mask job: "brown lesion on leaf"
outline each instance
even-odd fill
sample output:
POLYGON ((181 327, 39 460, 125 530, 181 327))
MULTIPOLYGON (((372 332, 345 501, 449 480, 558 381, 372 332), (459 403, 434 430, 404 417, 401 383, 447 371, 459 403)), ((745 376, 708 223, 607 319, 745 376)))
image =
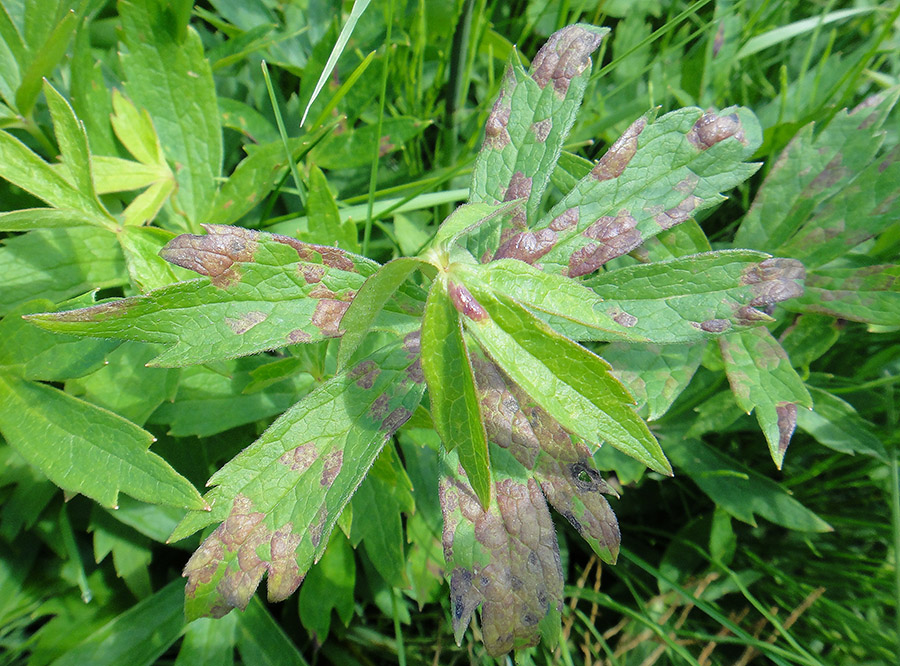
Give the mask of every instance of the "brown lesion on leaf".
POLYGON ((307 243, 291 237, 278 234, 268 234, 272 240, 289 246, 297 250, 299 261, 315 264, 322 264, 328 267, 349 272, 357 272, 354 263, 346 251, 333 247, 307 243))
POLYGON ((534 80, 542 89, 552 82, 555 93, 562 98, 567 94, 571 80, 581 74, 591 66, 590 55, 599 45, 603 36, 577 25, 570 25, 554 33, 536 55, 532 62, 531 75, 534 80))
POLYGON ((638 137, 647 125, 647 117, 641 117, 632 123, 626 130, 612 145, 591 171, 591 176, 599 181, 614 179, 621 175, 636 153, 638 145, 638 137))
POLYGON ((141 297, 133 296, 114 301, 78 309, 56 313, 49 313, 37 315, 24 315, 24 320, 39 316, 42 320, 46 318, 53 321, 74 322, 99 322, 120 317, 125 314, 131 306, 140 302, 141 297))
POLYGON ((610 314, 610 315, 614 321, 624 327, 629 328, 634 327, 638 321, 637 317, 631 314, 621 310, 616 310, 610 314))
POLYGON ((848 168, 841 166, 843 157, 841 153, 837 153, 824 168, 809 184, 804 191, 804 197, 810 197, 820 192, 827 190, 842 180, 848 179, 852 174, 848 168))
POLYGON ((267 597, 270 602, 283 601, 292 595, 303 581, 305 574, 300 571, 296 557, 296 550, 302 539, 302 535, 294 532, 292 525, 289 523, 273 533, 270 540, 270 561, 268 567, 267 597))
POLYGON ((375 399, 370 407, 368 412, 373 421, 380 422, 385 418, 388 413, 390 399, 387 394, 382 393, 375 399))
POLYGON ((314 548, 318 548, 321 541, 328 516, 328 510, 326 505, 323 501, 318 510, 315 519, 308 526, 308 531, 310 538, 310 540, 314 548))
POLYGON ((743 326, 752 326, 760 322, 767 322, 772 321, 772 317, 765 313, 750 306, 743 306, 736 311, 735 316, 736 320, 743 326))
POLYGON ((320 485, 326 488, 330 487, 341 470, 343 461, 343 449, 337 449, 324 456, 323 461, 323 467, 320 481, 320 485))
POLYGON ((287 344, 290 345, 292 344, 307 343, 312 340, 312 336, 307 332, 301 329, 295 329, 288 334, 287 339, 287 344))
POLYGON ((366 389, 370 389, 374 385, 375 381, 380 373, 380 369, 376 363, 370 358, 359 363, 349 372, 349 380, 356 380, 356 385, 361 388, 366 389))
POLYGON ((311 319, 313 325, 320 330, 323 336, 328 337, 339 337, 342 333, 339 327, 341 319, 348 308, 350 304, 344 301, 327 298, 320 298, 317 303, 311 319))
POLYGON ((243 335, 254 327, 266 320, 268 316, 266 313, 258 311, 251 311, 234 318, 226 317, 224 320, 227 326, 237 335, 243 335))
POLYGON ((744 270, 741 277, 741 284, 750 286, 753 297, 749 303, 750 307, 763 307, 804 295, 803 281, 807 278, 805 268, 800 261, 788 258, 773 257, 765 260, 744 270))
POLYGON ((796 427, 797 417, 797 405, 789 402, 781 402, 776 405, 777 425, 779 432, 779 443, 778 448, 780 456, 783 456, 789 445, 793 433, 796 427))
POLYGON ((537 142, 544 143, 549 135, 553 125, 551 117, 534 123, 529 127, 537 142))
POLYGON ((686 136, 687 140, 694 146, 700 150, 705 150, 728 138, 733 137, 741 143, 747 146, 747 142, 740 119, 737 113, 731 113, 724 116, 720 116, 714 112, 706 112, 694 124, 686 136))
POLYGON ((419 356, 421 352, 421 331, 420 329, 407 334, 403 339, 402 346, 407 355, 407 358, 415 358, 419 356))
POLYGON ((704 321, 699 324, 699 328, 705 332, 712 333, 722 333, 730 329, 731 325, 730 321, 726 319, 710 319, 704 321))
POLYGON ((548 228, 557 232, 571 228, 577 225, 580 219, 580 210, 576 207, 567 209, 551 221, 548 228))
POLYGON ((689 195, 677 205, 669 209, 663 211, 654 216, 656 223, 664 230, 671 228, 689 219, 697 207, 702 203, 702 199, 693 195, 689 195))
POLYGON ((398 430, 411 417, 412 412, 404 407, 400 406, 391 411, 384 420, 380 426, 380 430, 389 436, 398 430))
POLYGON ((293 471, 301 474, 307 470, 318 458, 318 451, 315 443, 311 441, 296 447, 288 451, 279 457, 278 461, 287 466, 293 471))
POLYGON ((458 284, 451 280, 448 283, 448 294, 456 310, 473 321, 482 321, 488 318, 487 312, 464 285, 458 284))
POLYGON ((587 227, 581 234, 586 238, 600 242, 586 244, 572 253, 568 263, 568 277, 577 277, 591 273, 610 260, 628 253, 638 247, 643 240, 640 231, 636 229, 637 221, 627 210, 623 209, 615 216, 603 216, 587 227))
MULTIPOLYGON (((531 194, 533 183, 533 179, 527 176, 521 171, 516 171, 512 176, 504 196, 504 202, 513 201, 519 199, 528 199, 531 194)), ((527 220, 525 208, 520 205, 515 208, 511 213, 510 222, 514 228, 523 229, 527 228, 527 220)), ((500 240, 506 241, 505 237, 500 240)))
POLYGON ((528 231, 518 233, 511 237, 502 244, 494 255, 494 260, 508 258, 517 259, 531 265, 538 259, 548 253, 556 245, 557 233, 548 227, 535 232, 528 231))
POLYGON ((258 246, 259 232, 245 228, 222 225, 201 225, 206 231, 207 235, 181 234, 170 241, 160 250, 159 255, 168 262, 209 277, 214 285, 220 288, 224 288, 240 279, 240 274, 234 265, 252 261, 258 246))
POLYGON ((484 147, 496 150, 501 150, 510 143, 510 136, 507 129, 511 113, 510 103, 505 90, 501 90, 499 97, 494 104, 486 122, 485 131, 484 147))
POLYGON ((325 269, 323 265, 318 264, 300 263, 298 265, 298 271, 306 283, 311 284, 319 283, 322 279, 325 273, 325 269))

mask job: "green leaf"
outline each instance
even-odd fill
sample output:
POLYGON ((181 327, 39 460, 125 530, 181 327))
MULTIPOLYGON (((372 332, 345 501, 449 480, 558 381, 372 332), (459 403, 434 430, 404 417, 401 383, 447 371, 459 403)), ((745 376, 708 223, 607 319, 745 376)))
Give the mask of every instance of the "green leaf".
POLYGON ((404 539, 402 512, 412 516, 415 510, 415 503, 412 496, 412 484, 393 452, 393 448, 388 446, 383 449, 352 499, 352 519, 349 537, 354 548, 362 541, 367 555, 378 573, 390 586, 406 589, 409 585, 406 575, 406 559, 404 551, 404 539))
POLYGON ((197 33, 190 27, 183 31, 177 31, 168 8, 150 0, 133 0, 119 5, 123 36, 127 49, 120 57, 129 95, 136 105, 148 111, 158 134, 165 155, 176 167, 175 172, 179 187, 175 196, 177 208, 193 225, 200 221, 215 193, 215 179, 220 175, 222 158, 222 138, 214 84, 209 64, 203 54, 203 46, 197 33))
POLYGON ((784 350, 765 327, 759 327, 723 336, 718 341, 725 364, 725 370, 737 404, 748 414, 753 410, 767 440, 772 458, 779 470, 796 424, 798 406, 812 408, 812 400, 802 380, 793 368, 784 350))
POLYGON ((251 664, 261 666, 306 666, 306 662, 298 650, 293 640, 287 636, 279 624, 271 615, 264 605, 257 599, 253 599, 243 614, 238 616, 237 645, 244 664, 251 664))
POLYGON ((348 169, 368 166, 372 158, 372 148, 376 143, 380 146, 379 153, 383 156, 403 148, 404 144, 420 134, 429 126, 430 122, 407 116, 400 116, 392 118, 385 118, 382 123, 380 137, 375 136, 379 128, 375 125, 365 125, 356 129, 349 129, 340 134, 332 133, 314 148, 310 154, 310 161, 324 169, 348 169))
POLYGON ((142 293, 161 288, 179 281, 191 279, 194 273, 166 261, 158 255, 162 248, 175 237, 175 233, 155 227, 126 226, 120 230, 118 236, 125 258, 126 266, 133 286, 142 293))
POLYGON ((92 193, 86 193, 78 190, 58 172, 20 141, 7 132, 0 131, 0 176, 44 201, 54 208, 77 210, 91 224, 114 229, 117 225, 99 207, 92 193))
POLYGON ((643 345, 615 342, 603 348, 603 358, 610 363, 616 376, 626 385, 637 399, 639 412, 651 421, 657 420, 665 414, 677 398, 687 387, 701 362, 705 343, 698 343, 686 345, 643 345))
POLYGON ((21 115, 26 116, 30 115, 41 89, 44 77, 48 77, 66 53, 73 33, 79 22, 79 18, 74 10, 68 10, 49 34, 42 45, 29 44, 34 57, 22 74, 21 84, 16 92, 15 99, 17 110, 21 115))
POLYGON ((80 666, 87 663, 97 666, 117 666, 126 663, 136 666, 150 666, 181 636, 185 623, 181 608, 182 588, 178 581, 173 581, 155 594, 142 601, 110 621, 53 662, 57 666, 80 666))
POLYGON ((414 411, 424 391, 417 351, 409 345, 395 345, 383 349, 318 387, 281 417, 256 441, 214 474, 207 485, 215 487, 205 495, 212 511, 192 511, 179 525, 169 540, 176 541, 211 523, 223 521, 192 556, 184 571, 189 580, 186 595, 186 612, 189 619, 205 615, 222 616, 234 607, 245 608, 267 570, 269 600, 283 600, 296 590, 313 561, 321 557, 338 517, 386 442, 414 411))
POLYGON ((0 321, 0 365, 11 369, 25 379, 49 381, 61 381, 93 372, 104 365, 108 356, 119 343, 106 341, 81 339, 70 336, 62 336, 37 330, 22 319, 24 314, 55 309, 56 305, 45 298, 28 302, 14 309, 0 321))
POLYGON ((112 105, 114 112, 111 118, 111 123, 117 137, 136 160, 140 163, 150 166, 165 166, 165 159, 160 142, 147 109, 139 109, 116 88, 112 93, 112 105))
MULTIPOLYGON (((435 259, 440 260, 441 255, 446 255, 455 241, 462 235, 473 232, 481 225, 491 221, 500 222, 517 209, 521 205, 522 201, 517 199, 503 204, 477 203, 464 204, 457 207, 440 226, 431 241, 430 246, 438 255, 435 259)), ((430 258, 430 254, 427 250, 422 256, 430 258)))
POLYGON ((878 130, 879 122, 871 122, 874 118, 890 109, 896 100, 896 93, 885 95, 873 109, 869 106, 852 113, 843 110, 834 117, 826 128, 813 137, 813 123, 803 127, 781 154, 766 178, 736 234, 734 243, 738 246, 771 249, 780 247, 805 223, 817 206, 845 187, 859 175, 877 152, 884 138, 884 133, 878 130))
POLYGON ((521 231, 506 240, 495 256, 521 259, 530 263, 540 260, 544 270, 566 274, 573 277, 589 274, 612 259, 632 251, 644 241, 690 218, 700 211, 716 205, 724 199, 720 193, 746 180, 759 166, 745 163, 759 144, 761 137, 759 124, 752 112, 743 108, 729 108, 717 113, 706 113, 694 107, 672 112, 653 122, 647 115, 635 121, 598 162, 591 172, 583 179, 528 231, 521 231))
POLYGON ((829 315, 843 319, 887 326, 900 326, 900 265, 873 265, 856 268, 817 269, 808 273, 805 295, 786 305, 789 309, 829 315))
POLYGON ((605 441, 660 473, 671 474, 671 469, 661 449, 645 423, 632 409, 633 399, 628 392, 613 376, 607 363, 583 347, 558 334, 506 296, 477 290, 471 309, 477 316, 465 316, 466 328, 497 365, 543 409, 564 428, 596 447, 605 441))
POLYGON ((534 221, 541 198, 582 100, 591 72, 591 56, 609 30, 585 24, 569 25, 554 33, 536 55, 528 73, 517 63, 515 52, 505 74, 499 95, 486 122, 485 139, 474 169, 469 201, 491 203, 523 198, 529 200, 520 220, 514 219, 513 226, 522 227, 534 221))
POLYGON ((353 616, 355 603, 354 590, 356 579, 356 567, 353 551, 347 538, 339 531, 332 536, 319 563, 310 570, 300 589, 298 601, 300 619, 303 625, 318 644, 323 644, 328 636, 331 623, 331 614, 334 609, 344 625, 348 625, 353 616))
POLYGON ((187 626, 182 643, 174 666, 195 666, 201 664, 205 666, 234 666, 234 653, 238 620, 237 616, 230 616, 216 620, 209 618, 201 618, 192 622, 187 626))
POLYGON ((44 229, 81 226, 94 224, 98 221, 91 215, 78 210, 49 208, 28 208, 0 213, 0 231, 29 231, 35 229, 44 229))
POLYGON ((54 125, 54 130, 60 150, 62 161, 69 180, 78 192, 91 201, 92 205, 91 211, 98 219, 108 215, 97 198, 92 177, 91 155, 84 127, 67 100, 46 81, 44 81, 44 92, 54 125))
POLYGON ((42 384, 27 382, 5 371, 0 371, 0 390, 4 396, 0 404, 0 427, 7 442, 58 486, 71 493, 81 493, 108 507, 116 506, 119 491, 143 501, 174 506, 200 509, 205 505, 194 487, 162 458, 147 450, 154 439, 152 435, 117 415, 72 397, 54 388, 42 384))
POLYGON ((149 566, 152 557, 149 540, 110 516, 103 509, 93 505, 88 531, 93 533, 94 560, 98 565, 112 552, 113 563, 117 576, 123 580, 130 591, 139 599, 144 599, 153 594, 149 574, 149 566))
POLYGON ((359 252, 359 246, 356 225, 350 220, 342 221, 339 212, 337 204, 329 188, 328 181, 318 166, 311 164, 309 170, 309 189, 307 201, 308 227, 308 235, 302 238, 310 242, 336 246, 352 252, 359 252))
POLYGON ((674 436, 665 438, 666 449, 676 467, 695 482, 715 503, 737 519, 756 527, 755 515, 761 516, 774 523, 792 530, 811 532, 826 532, 832 530, 831 526, 791 496, 789 492, 780 485, 698 440, 674 436))
POLYGON ((398 289, 415 269, 431 267, 420 260, 406 257, 402 257, 391 261, 379 268, 377 272, 367 278, 341 320, 341 326, 345 331, 341 339, 338 355, 338 367, 343 368, 358 349, 381 311, 398 289))
POLYGON ((491 473, 487 442, 466 343, 455 304, 466 290, 441 275, 433 284, 429 293, 422 325, 421 343, 422 367, 429 390, 431 413, 435 427, 447 451, 457 449, 460 461, 482 506, 487 507, 491 500, 491 473))
POLYGON ((4 277, 4 287, 0 292, 0 314, 8 312, 11 308, 35 298, 44 298, 59 302, 93 289, 122 286, 128 281, 121 249, 114 233, 94 227, 80 226, 67 228, 38 230, 5 239, 0 252, 0 272, 4 277))
POLYGON ((858 453, 871 456, 886 463, 888 459, 884 446, 870 423, 863 419, 849 403, 826 391, 815 387, 809 387, 814 403, 814 410, 800 410, 797 415, 797 425, 824 446, 840 452, 852 455, 858 453))
POLYGON ((235 427, 271 417, 286 410, 311 389, 314 383, 309 374, 296 375, 273 384, 266 389, 251 393, 247 390, 254 380, 253 373, 267 364, 266 356, 251 356, 223 362, 214 369, 204 366, 196 366, 182 369, 174 401, 163 403, 150 417, 150 422, 170 424, 169 434, 178 437, 192 436, 207 437, 235 427))
POLYGON ((208 277, 172 285, 142 296, 127 298, 68 313, 31 316, 31 321, 49 330, 90 336, 129 339, 166 344, 167 348, 152 364, 164 366, 178 366, 250 354, 301 342, 309 342, 340 335, 339 321, 366 277, 378 265, 368 259, 329 247, 306 244, 289 237, 267 234, 236 227, 206 225, 206 236, 182 235, 174 239, 160 253, 166 260, 208 277))
POLYGON ((440 487, 441 506, 444 522, 444 553, 450 573, 450 591, 453 629, 458 644, 478 605, 482 605, 481 624, 484 643, 490 655, 498 657, 513 649, 536 645, 544 625, 559 624, 563 581, 556 535, 545 500, 537 482, 526 477, 524 470, 506 451, 493 446, 491 454, 498 462, 498 474, 494 480, 494 491, 489 507, 483 509, 464 476, 460 472, 455 451, 446 456, 440 487))

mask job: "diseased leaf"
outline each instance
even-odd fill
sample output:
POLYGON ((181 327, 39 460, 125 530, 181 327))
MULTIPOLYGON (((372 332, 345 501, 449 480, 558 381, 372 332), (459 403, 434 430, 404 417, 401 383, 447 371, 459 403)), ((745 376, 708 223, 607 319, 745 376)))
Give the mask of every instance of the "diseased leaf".
POLYGON ((543 270, 575 277, 590 274, 608 261, 632 251, 645 240, 690 218, 700 211, 720 203, 723 199, 721 192, 732 188, 754 173, 759 165, 745 163, 759 144, 761 137, 758 121, 748 109, 730 108, 717 113, 685 108, 665 115, 654 122, 647 116, 638 119, 609 149, 587 176, 530 229, 504 239, 497 257, 521 258, 529 263, 540 261, 543 270), (525 254, 517 248, 534 246, 525 254))
POLYGON ((779 470, 796 424, 798 406, 808 408, 812 407, 812 400, 803 382, 791 365, 786 353, 765 327, 759 327, 723 336, 718 340, 729 382, 737 404, 748 414, 754 410, 758 421, 768 442, 771 455, 779 470))
POLYGON ((59 302, 93 289, 127 285, 128 280, 121 249, 114 233, 94 227, 80 226, 75 227, 38 230, 4 239, 4 244, 0 251, 0 272, 4 277, 4 284, 0 294, 0 314, 4 314, 12 308, 35 298, 43 298, 59 302))
POLYGON ((137 106, 148 111, 159 137, 165 156, 174 164, 178 190, 174 196, 177 207, 193 225, 200 221, 215 193, 215 179, 220 175, 222 158, 222 139, 214 84, 209 64, 204 55, 200 36, 190 27, 180 31, 173 23, 167 7, 148 0, 131 0, 119 4, 119 12, 126 49, 119 54, 129 96, 137 106))
POLYGON ((108 507, 115 506, 120 491, 142 501, 201 510, 205 504, 194 487, 162 458, 147 450, 154 439, 152 435, 119 416, 80 400, 47 385, 25 381, 3 370, 0 374, 0 428, 6 441, 57 485, 71 493, 81 493, 108 507))
POLYGON ((499 95, 486 122, 484 143, 476 161, 469 198, 470 202, 493 203, 527 198, 526 207, 508 222, 499 220, 486 229, 479 246, 469 248, 477 258, 486 250, 496 251, 504 229, 521 231, 533 224, 540 201, 581 102, 591 71, 591 56, 609 30, 585 24, 569 25, 554 33, 536 55, 528 72, 517 62, 515 52, 504 76, 499 95))
POLYGON ((309 342, 340 335, 339 321, 367 275, 374 273, 377 263, 335 248, 306 244, 292 238, 235 227, 206 225, 206 236, 182 235, 172 240, 159 254, 168 261, 208 277, 172 285, 142 296, 127 298, 67 313, 32 316, 29 320, 49 330, 90 336, 129 339, 166 344, 166 350, 151 363, 163 366, 178 366, 249 354, 301 342, 309 342))
POLYGON ((813 124, 807 125, 798 132, 779 157, 775 165, 768 174, 749 211, 742 221, 734 240, 736 246, 772 249, 781 246, 805 223, 816 207, 847 185, 864 171, 866 166, 878 150, 884 138, 876 118, 890 108, 896 100, 896 94, 884 96, 873 110, 868 104, 857 112, 840 111, 825 128, 813 138, 813 124))
POLYGON ((442 275, 433 284, 429 295, 423 320, 421 341, 422 367, 429 391, 430 407, 434 425, 447 451, 457 449, 461 464, 471 479, 471 484, 482 506, 488 507, 491 497, 491 475, 488 447, 466 343, 461 326, 459 308, 465 309, 465 297, 474 301, 464 286, 458 285, 442 275))
POLYGON ((187 579, 186 612, 189 619, 205 615, 222 616, 234 607, 246 608, 264 573, 268 572, 268 599, 281 601, 295 591, 312 562, 322 556, 338 517, 389 437, 407 420, 420 401, 424 389, 417 351, 408 345, 395 345, 383 349, 318 387, 278 419, 257 441, 213 475, 206 498, 212 511, 189 513, 169 538, 174 542, 213 522, 225 521, 202 543, 184 569, 187 579))
POLYGON ((179 281, 193 279, 194 273, 165 261, 159 254, 160 250, 175 237, 174 233, 157 227, 125 226, 118 234, 129 276, 134 287, 142 293, 161 288, 179 281))
POLYGON ((780 485, 698 440, 675 437, 665 438, 666 449, 676 467, 695 482, 715 503, 737 519, 755 526, 755 515, 761 516, 774 523, 792 530, 814 532, 826 532, 832 530, 831 526, 795 499, 780 485))
POLYGON ((614 373, 630 390, 637 400, 639 412, 652 422, 663 416, 690 382, 702 359, 705 343, 696 343, 688 345, 643 345, 615 342, 603 348, 603 358, 611 364, 614 373))
POLYGON ((586 446, 567 432, 504 374, 497 366, 479 353, 473 353, 473 362, 487 433, 492 444, 509 452, 541 486, 542 491, 556 511, 568 520, 604 562, 615 563, 619 551, 620 535, 617 520, 603 494, 617 494, 600 476, 586 446))
POLYGON ((520 306, 502 295, 477 292, 468 307, 474 313, 465 317, 466 328, 496 364, 542 408, 546 411, 568 431, 582 438, 595 448, 605 441, 660 473, 670 474, 671 470, 661 449, 645 423, 632 409, 633 399, 626 390, 612 375, 607 363, 583 347, 559 335, 520 306))
POLYGON ((807 277, 806 290, 803 296, 787 305, 789 309, 828 315, 854 321, 887 326, 900 326, 900 265, 875 265, 856 268, 821 268, 810 272, 807 277))
MULTIPOLYGON (((562 601, 562 572, 556 536, 544 497, 537 482, 524 476, 524 469, 512 459, 510 464, 498 463, 500 472, 494 479, 494 491, 489 508, 483 509, 459 467, 455 453, 451 452, 446 458, 440 486, 441 507, 444 520, 443 542, 445 559, 449 568, 452 622, 456 639, 459 643, 476 608, 482 604, 482 630, 485 646, 491 656, 499 656, 511 650, 537 644, 542 627, 558 624, 562 601)), ((492 456, 512 458, 501 449, 492 446, 492 456)))

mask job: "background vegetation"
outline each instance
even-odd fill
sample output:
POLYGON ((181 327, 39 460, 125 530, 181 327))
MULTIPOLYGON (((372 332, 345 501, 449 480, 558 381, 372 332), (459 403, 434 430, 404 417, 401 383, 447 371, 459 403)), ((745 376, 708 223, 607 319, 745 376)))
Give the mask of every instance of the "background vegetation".
MULTIPOLYGON (((4 245, 0 252, 0 363, 13 379, 0 380, 0 458, 0 664, 104 664, 491 663, 474 628, 455 646, 435 516, 437 487, 417 453, 437 446, 434 433, 415 420, 399 434, 385 472, 360 492, 383 516, 378 530, 337 532, 296 596, 272 606, 256 598, 245 612, 184 625, 182 568, 201 536, 165 543, 185 510, 142 501, 141 486, 111 488, 98 473, 88 497, 74 494, 54 442, 69 436, 40 425, 49 408, 69 415, 50 391, 102 407, 153 433, 152 451, 201 489, 211 474, 259 435, 272 420, 334 371, 335 347, 325 343, 181 369, 144 368, 161 350, 153 345, 97 343, 60 356, 19 315, 87 305, 83 294, 99 288, 99 297, 129 295, 191 275, 161 262, 138 262, 179 232, 199 232, 200 222, 233 223, 360 251, 379 262, 416 253, 455 206, 465 199, 483 128, 514 45, 525 63, 554 30, 579 20, 613 28, 600 50, 567 150, 593 161, 648 108, 747 106, 756 113, 764 131, 757 174, 697 221, 715 248, 730 246, 766 175, 798 133, 811 153, 839 142, 860 166, 840 175, 819 199, 774 192, 765 214, 861 226, 874 214, 853 197, 857 191, 883 193, 880 226, 826 266, 837 290, 859 295, 854 305, 817 312, 789 302, 778 307, 771 328, 815 399, 815 411, 802 413, 782 470, 775 469, 756 420, 738 408, 728 390, 721 357, 707 348, 686 388, 651 425, 677 472, 670 480, 608 450, 596 459, 621 491, 614 503, 624 545, 617 566, 601 566, 574 530, 557 519, 567 583, 562 640, 519 653, 524 663, 693 664, 889 664, 898 654, 900 513, 897 455, 900 301, 895 283, 900 234, 897 203, 898 111, 890 111, 900 80, 900 9, 895 2, 649 1, 373 2, 360 13, 351 3, 175 2, 162 6, 142 1, 68 3, 4 0, 0 20, 0 127, 53 165, 72 142, 58 126, 61 94, 84 124, 94 162, 94 186, 106 209, 145 230, 107 239, 92 226, 67 226, 79 201, 52 202, 55 213, 28 214, 55 185, 51 173, 35 188, 15 185, 45 167, 2 154, 0 192, 4 245), (805 132, 841 127, 841 113, 882 92, 880 127, 864 136, 840 129, 817 145, 805 132), (356 24, 324 86, 306 111, 344 24, 356 24), (844 282, 847 270, 886 265, 877 284, 844 282), (294 170, 281 161, 287 150, 299 160, 294 170)), ((623 348, 596 346, 628 379, 643 376, 623 348)), ((798 252, 827 240, 827 234, 793 241, 798 252)), ((773 253, 788 242, 770 240, 753 248, 773 253)))

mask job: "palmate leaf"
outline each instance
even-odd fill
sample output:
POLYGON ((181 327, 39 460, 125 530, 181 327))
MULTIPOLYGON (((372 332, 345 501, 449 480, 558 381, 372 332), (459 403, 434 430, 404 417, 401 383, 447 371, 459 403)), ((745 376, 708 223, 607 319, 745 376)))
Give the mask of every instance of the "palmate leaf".
POLYGON ((174 542, 209 524, 223 521, 198 549, 187 564, 186 612, 189 620, 203 615, 222 616, 234 607, 244 608, 267 571, 269 600, 283 600, 298 587, 309 567, 324 551, 336 520, 388 439, 406 421, 421 400, 424 384, 418 356, 419 336, 412 336, 402 344, 388 346, 324 383, 284 414, 254 443, 212 476, 208 484, 215 487, 205 497, 212 510, 190 512, 169 537, 174 542))
POLYGON ((654 122, 648 115, 635 121, 581 181, 529 229, 505 234, 493 258, 514 258, 533 264, 539 261, 543 270, 576 277, 591 273, 610 260, 632 251, 644 241, 686 220, 702 210, 720 203, 724 199, 720 193, 737 185, 755 172, 759 165, 745 163, 759 144, 762 132, 755 117, 748 109, 732 108, 716 113, 686 108, 665 115, 654 122))
POLYGON ((128 298, 65 313, 33 315, 29 318, 33 323, 56 332, 163 343, 168 347, 152 364, 164 366, 178 366, 250 354, 287 345, 339 336, 339 321, 368 274, 375 272, 377 263, 335 248, 303 243, 292 238, 235 227, 206 225, 207 236, 182 235, 172 240, 159 254, 169 261, 207 276, 201 279, 171 285, 142 296, 128 298))

